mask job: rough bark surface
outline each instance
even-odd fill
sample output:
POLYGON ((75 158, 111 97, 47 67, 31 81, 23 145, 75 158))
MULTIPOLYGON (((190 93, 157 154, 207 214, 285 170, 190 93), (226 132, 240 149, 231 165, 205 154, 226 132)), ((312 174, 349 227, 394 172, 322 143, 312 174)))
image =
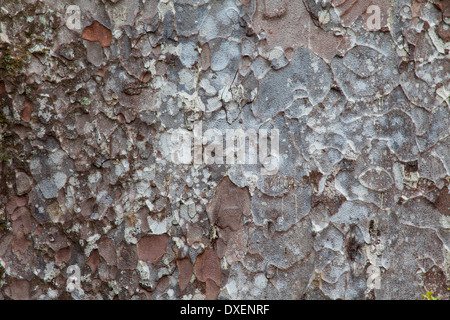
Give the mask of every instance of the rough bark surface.
POLYGON ((450 261, 450 116, 450 8, 447 1, 401 0, 219 0, 75 0, 69 1, 0 0, 0 299, 421 299, 427 290, 444 299, 449 299, 450 261), (279 131, 279 171, 274 175, 262 175, 265 164, 205 163, 211 140, 195 140, 198 122, 203 133, 210 129, 223 134, 230 129, 279 131), (173 161, 171 134, 180 128, 191 134, 203 154, 184 165, 173 161), (378 30, 371 30, 371 5, 379 6, 381 17, 378 30), (80 29, 67 20, 77 18, 67 6, 78 5, 80 29))

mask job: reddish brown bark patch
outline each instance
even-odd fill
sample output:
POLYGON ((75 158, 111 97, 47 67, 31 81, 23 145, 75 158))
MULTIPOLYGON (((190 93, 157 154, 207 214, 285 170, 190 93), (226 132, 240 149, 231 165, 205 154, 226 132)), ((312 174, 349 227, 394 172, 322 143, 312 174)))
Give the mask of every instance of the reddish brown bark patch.
POLYGON ((158 281, 158 282, 156 286, 156 290, 161 292, 165 292, 170 286, 170 281, 169 277, 165 276, 158 281))
POLYGON ((443 13, 443 16, 446 17, 450 17, 450 2, 445 0, 441 0, 436 2, 435 1, 435 6, 436 5, 440 8, 443 13))
POLYGON ((15 300, 29 300, 30 298, 30 285, 28 281, 26 280, 18 279, 14 279, 11 284, 10 288, 11 292, 11 298, 15 300))
POLYGON ((229 178, 224 178, 217 187, 215 195, 213 199, 207 207, 207 213, 211 224, 216 224, 216 222, 221 229, 228 228, 234 231, 238 230, 242 223, 243 215, 247 216, 251 216, 251 204, 250 195, 247 188, 240 188, 233 184, 229 178))
POLYGON ((220 265, 220 262, 215 250, 211 248, 206 248, 204 252, 201 255, 197 256, 196 261, 194 267, 194 273, 198 280, 205 283, 209 279, 214 281, 218 285, 220 285, 222 280, 222 273, 220 265))
POLYGON ((87 263, 90 268, 92 273, 96 273, 95 272, 97 269, 100 262, 100 256, 98 250, 93 250, 95 251, 92 251, 88 260, 87 263))
POLYGON ((447 300, 449 297, 449 292, 447 289, 446 281, 446 277, 443 271, 439 267, 433 266, 424 276, 424 285, 427 291, 431 291, 435 297, 439 297, 442 299, 447 300))
POLYGON ((108 265, 116 265, 117 263, 117 256, 113 241, 109 237, 105 237, 99 241, 98 246, 99 253, 105 260, 108 265))
POLYGON ((31 119, 31 115, 33 106, 32 102, 31 102, 27 100, 25 103, 24 109, 23 110, 21 119, 25 122, 29 123, 31 119))
POLYGON ((206 284, 206 300, 217 300, 218 297, 220 292, 220 288, 215 282, 210 279, 207 279, 206 284))
POLYGON ((100 42, 100 43, 102 47, 106 47, 110 46, 112 39, 112 34, 110 30, 101 24, 97 21, 94 21, 91 25, 85 28, 82 33, 82 38, 86 40, 94 42, 96 41, 100 42))
POLYGON ((11 217, 12 221, 12 229, 14 234, 16 235, 22 232, 25 236, 31 232, 31 215, 30 210, 26 207, 21 207, 16 209, 11 217))
POLYGON ((252 18, 252 23, 255 33, 261 33, 263 30, 266 34, 267 52, 278 46, 286 50, 289 48, 294 49, 301 47, 308 47, 317 55, 328 62, 331 62, 336 53, 342 38, 317 27, 312 21, 309 13, 306 9, 302 1, 286 1, 278 0, 272 2, 268 0, 266 1, 257 1, 255 12, 252 18))
POLYGON ((118 253, 118 265, 119 269, 128 270, 133 270, 137 267, 138 259, 136 252, 136 248, 135 245, 122 244, 119 248, 118 253))
POLYGON ((70 260, 71 256, 71 247, 66 247, 57 251, 55 255, 56 264, 59 265, 66 263, 70 260))
POLYGON ((186 258, 186 259, 177 260, 177 265, 179 273, 178 277, 178 281, 180 289, 182 292, 187 287, 193 274, 193 266, 190 260, 186 258))
POLYGON ((443 42, 450 42, 450 29, 444 29, 444 25, 441 23, 438 29, 438 33, 441 38, 445 41, 443 42))
POLYGON ((16 208, 21 207, 26 205, 27 201, 27 197, 25 196, 26 197, 11 196, 6 206, 6 210, 9 215, 12 215, 16 208))
POLYGON ((448 187, 446 187, 442 189, 436 202, 436 206, 440 213, 446 216, 450 216, 450 196, 448 187))
POLYGON ((31 241, 26 238, 24 234, 20 233, 16 235, 15 234, 13 241, 13 245, 12 247, 14 252, 17 253, 25 254, 26 251, 31 247, 32 243, 31 241))
POLYGON ((159 261, 165 253, 169 240, 169 236, 165 234, 161 235, 155 235, 142 237, 139 241, 137 245, 138 255, 139 259, 146 262, 155 263, 159 261))

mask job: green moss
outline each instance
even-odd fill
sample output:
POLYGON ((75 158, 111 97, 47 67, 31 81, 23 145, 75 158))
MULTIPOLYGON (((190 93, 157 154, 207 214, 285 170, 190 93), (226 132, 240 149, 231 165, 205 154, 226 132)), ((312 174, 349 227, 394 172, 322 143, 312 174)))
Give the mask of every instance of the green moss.
POLYGON ((30 61, 31 54, 41 54, 49 57, 51 52, 48 34, 49 34, 49 29, 54 30, 58 24, 55 14, 50 12, 40 13, 36 13, 38 6, 26 4, 25 1, 20 0, 23 4, 25 8, 19 13, 8 23, 12 34, 8 34, 11 44, 4 44, 0 45, 0 69, 5 70, 8 76, 13 77, 19 75, 30 61))
POLYGON ((80 102, 81 105, 87 106, 91 104, 91 100, 87 97, 83 97, 80 102))
POLYGON ((28 62, 30 54, 24 47, 17 48, 16 51, 12 51, 11 46, 5 46, 1 51, 0 68, 6 71, 9 76, 16 76, 22 71, 24 67, 28 62))
MULTIPOLYGON (((2 217, 0 217, 0 232, 7 231, 8 229, 6 218, 2 217)), ((0 267, 1 269, 1 265, 0 267)), ((1 279, 1 275, 0 277, 1 279)))
POLYGON ((434 295, 433 297, 434 293, 430 291, 427 291, 425 295, 422 295, 423 299, 426 300, 440 300, 440 298, 438 297, 434 297, 434 295))
POLYGON ((9 122, 6 116, 3 112, 0 112, 0 124, 8 124, 9 122))
POLYGON ((5 151, 7 150, 0 150, 0 163, 3 162, 7 162, 11 159, 10 155, 5 151))
POLYGON ((6 270, 5 270, 1 264, 0 265, 0 281, 2 279, 4 275, 6 270))

